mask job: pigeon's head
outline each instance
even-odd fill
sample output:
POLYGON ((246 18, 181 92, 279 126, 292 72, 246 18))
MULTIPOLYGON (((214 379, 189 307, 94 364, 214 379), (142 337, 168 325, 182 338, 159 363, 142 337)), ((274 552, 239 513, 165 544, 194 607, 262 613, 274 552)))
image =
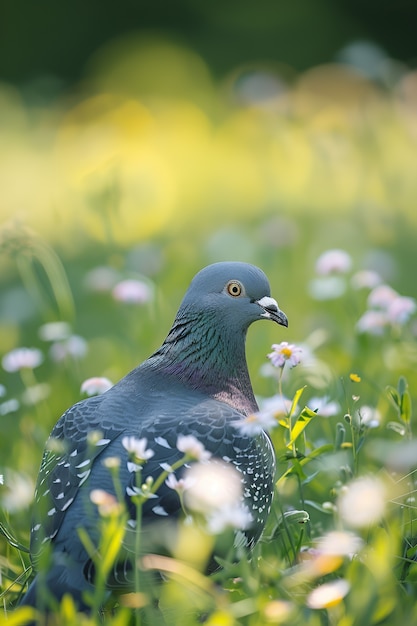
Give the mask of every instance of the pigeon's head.
POLYGON ((246 330, 251 323, 257 320, 266 319, 274 321, 283 326, 288 326, 288 321, 286 316, 280 309, 277 302, 270 294, 270 287, 267 277, 258 267, 242 262, 220 262, 208 266, 201 270, 193 279, 181 305, 183 311, 192 310, 194 314, 199 313, 204 317, 208 316, 219 323, 226 323, 231 330, 246 330))

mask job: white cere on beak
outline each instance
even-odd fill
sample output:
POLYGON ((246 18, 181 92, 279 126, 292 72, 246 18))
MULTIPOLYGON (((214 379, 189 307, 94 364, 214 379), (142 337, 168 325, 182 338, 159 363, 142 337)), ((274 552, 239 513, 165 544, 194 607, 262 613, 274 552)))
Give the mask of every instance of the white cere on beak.
POLYGON ((283 326, 288 327, 288 320, 285 314, 280 309, 276 300, 269 296, 265 296, 256 302, 263 310, 261 317, 272 320, 279 324, 283 326))
POLYGON ((268 296, 264 296, 264 297, 257 301, 260 306, 265 309, 265 312, 261 315, 264 317, 269 318, 271 317, 271 313, 278 313, 280 310, 277 301, 273 298, 268 296))

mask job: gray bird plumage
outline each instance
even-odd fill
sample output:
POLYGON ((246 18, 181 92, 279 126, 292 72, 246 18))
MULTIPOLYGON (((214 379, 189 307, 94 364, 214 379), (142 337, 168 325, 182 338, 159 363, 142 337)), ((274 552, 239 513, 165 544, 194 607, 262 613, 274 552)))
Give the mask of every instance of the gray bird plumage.
MULTIPOLYGON (((214 457, 231 464, 240 472, 244 502, 252 513, 253 524, 243 531, 247 547, 253 547, 262 533, 271 504, 275 466, 274 454, 268 437, 265 433, 252 437, 241 434, 234 424, 257 409, 245 358, 245 340, 248 327, 256 320, 269 319, 287 327, 287 319, 271 296, 268 280, 260 269, 244 263, 223 262, 207 266, 196 275, 184 297, 167 338, 156 352, 103 395, 83 400, 67 410, 54 427, 44 453, 37 484, 31 536, 31 556, 35 569, 46 544, 52 547, 51 565, 48 572, 36 576, 21 603, 35 606, 41 604, 41 587, 58 600, 66 593, 71 593, 80 609, 87 610, 82 592, 93 589, 94 567, 75 529, 83 527, 94 541, 98 543, 97 512, 88 495, 96 488, 115 494, 111 473, 102 461, 110 457, 120 457, 120 482, 125 493, 132 489, 134 478, 127 465, 127 453, 121 443, 124 436, 145 437, 155 454, 143 467, 142 478, 159 476, 162 466, 171 465, 183 456, 176 446, 178 435, 194 435, 214 457), (93 441, 89 435, 93 431, 100 432, 99 437, 93 441)), ((154 523, 174 519, 182 512, 177 494, 164 483, 157 492, 157 497, 147 501, 143 508, 143 533, 152 528, 154 523)), ((124 555, 115 565, 107 586, 128 590, 133 580, 131 561, 124 555)), ((126 494, 126 504, 131 518, 130 531, 134 525, 136 509, 126 494)))

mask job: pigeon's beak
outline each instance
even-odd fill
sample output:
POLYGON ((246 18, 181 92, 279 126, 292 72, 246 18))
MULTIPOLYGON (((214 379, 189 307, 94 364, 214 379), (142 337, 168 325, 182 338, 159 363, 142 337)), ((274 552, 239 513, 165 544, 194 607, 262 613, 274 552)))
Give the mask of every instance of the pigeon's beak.
POLYGON ((288 320, 285 314, 280 309, 276 300, 269 296, 265 296, 256 302, 264 311, 261 316, 267 319, 270 319, 283 326, 288 327, 288 320))

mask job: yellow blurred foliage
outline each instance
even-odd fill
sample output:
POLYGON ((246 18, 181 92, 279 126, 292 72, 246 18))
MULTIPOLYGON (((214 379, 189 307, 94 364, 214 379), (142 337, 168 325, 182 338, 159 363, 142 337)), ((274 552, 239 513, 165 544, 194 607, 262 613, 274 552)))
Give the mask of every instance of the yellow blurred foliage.
MULTIPOLYGON (((215 85, 203 60, 192 51, 157 39, 138 40, 133 37, 112 43, 95 55, 77 92, 46 107, 26 104, 11 86, 0 84, 0 154, 1 220, 23 222, 51 242, 69 245, 75 239, 114 240, 125 246, 162 233, 174 233, 189 223, 201 228, 220 221, 245 219, 273 212, 358 215, 382 240, 388 236, 382 218, 400 213, 415 223, 415 211, 417 150, 416 73, 405 74, 391 90, 383 89, 352 70, 339 65, 318 66, 298 77, 291 85, 274 76, 281 86, 274 94, 253 93, 251 97, 239 98, 239 71, 223 83, 215 85)), ((268 67, 265 72, 279 72, 268 67)))

